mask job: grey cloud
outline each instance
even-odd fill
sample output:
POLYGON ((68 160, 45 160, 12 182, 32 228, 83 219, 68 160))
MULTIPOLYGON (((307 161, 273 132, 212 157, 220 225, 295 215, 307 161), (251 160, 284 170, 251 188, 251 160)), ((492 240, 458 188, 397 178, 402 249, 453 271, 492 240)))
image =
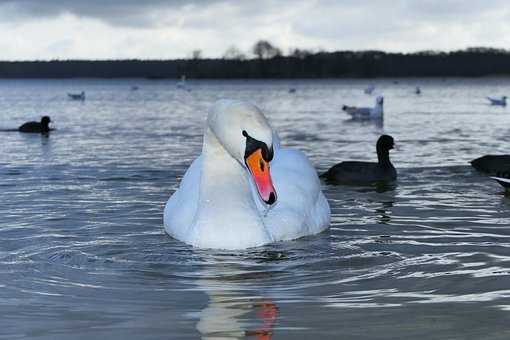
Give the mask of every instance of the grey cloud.
POLYGON ((6 33, 0 40, 0 44, 8 45, 9 56, 39 55, 40 44, 51 45, 49 56, 117 56, 173 57, 189 55, 189 51, 195 48, 203 49, 205 56, 220 56, 231 44, 248 51, 257 39, 267 39, 285 50, 292 47, 333 50, 346 49, 378 49, 398 51, 410 51, 422 49, 454 49, 479 45, 503 47, 510 45, 510 9, 504 0, 415 0, 394 0, 390 1, 364 0, 159 0, 0 0, 0 26, 12 35, 20 34, 15 45, 6 33), (69 26, 81 32, 79 36, 73 31, 65 30, 69 26))
POLYGON ((409 21, 434 23, 448 20, 468 22, 471 18, 482 17, 488 12, 503 11, 508 7, 506 0, 494 0, 490 1, 474 0, 468 2, 463 0, 426 0, 414 1, 402 0, 384 1, 362 0, 261 0, 257 1, 213 0, 90 0, 84 1, 74 0, 0 0, 0 10, 13 15, 4 15, 3 20, 28 20, 40 17, 50 17, 68 13, 81 17, 95 18, 112 25, 137 27, 167 25, 173 23, 164 19, 163 14, 169 15, 171 19, 179 16, 180 12, 190 7, 200 13, 205 13, 214 6, 224 4, 230 6, 237 17, 223 18, 212 17, 201 20, 200 16, 194 20, 192 16, 185 24, 199 28, 212 22, 220 25, 224 22, 235 22, 243 19, 252 20, 254 16, 285 15, 285 9, 290 10, 300 3, 308 3, 319 21, 313 21, 314 17, 306 16, 296 25, 309 26, 317 26, 317 31, 321 31, 322 19, 327 23, 336 21, 338 26, 356 19, 359 29, 398 26, 409 21))
MULTIPOLYGON (((354 1, 339 1, 328 0, 317 2, 321 5, 309 11, 309 18, 321 18, 319 23, 308 20, 298 21, 292 26, 297 34, 323 40, 336 41, 340 44, 337 48, 342 49, 342 43, 348 47, 361 43, 366 43, 366 48, 371 48, 371 45, 384 45, 383 39, 387 39, 388 43, 405 37, 415 44, 414 40, 422 38, 425 31, 445 32, 450 28, 456 26, 462 27, 468 33, 475 22, 485 22, 490 26, 497 22, 503 22, 510 13, 506 1, 500 0, 485 1, 481 0, 466 1, 456 0, 423 0, 417 1, 395 0, 391 2, 362 0, 354 1)), ((436 38, 445 38, 440 35, 436 38)), ((428 42, 433 46, 433 41, 428 42)))
POLYGON ((53 17, 64 14, 71 14, 81 17, 85 17, 97 19, 112 25, 140 27, 147 26, 158 26, 159 22, 152 20, 162 11, 168 11, 177 14, 184 8, 188 6, 197 6, 206 7, 221 1, 193 0, 175 0, 171 1, 159 0, 93 0, 82 1, 60 0, 0 0, 0 8, 4 13, 9 13, 9 15, 4 15, 4 20, 31 20, 43 17, 53 17))

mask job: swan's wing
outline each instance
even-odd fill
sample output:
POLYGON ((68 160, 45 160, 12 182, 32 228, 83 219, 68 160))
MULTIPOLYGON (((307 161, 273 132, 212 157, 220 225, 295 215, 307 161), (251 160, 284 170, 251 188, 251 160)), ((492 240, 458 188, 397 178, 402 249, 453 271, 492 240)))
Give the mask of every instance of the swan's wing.
POLYGON ((188 229, 192 224, 197 211, 202 164, 202 156, 200 156, 194 160, 186 172, 180 183, 179 187, 169 199, 165 207, 164 214, 164 224, 166 232, 177 239, 186 240, 188 229))
POLYGON ((291 149, 280 149, 271 163, 271 174, 278 197, 276 205, 270 210, 265 219, 266 226, 275 240, 286 240, 317 233, 327 228, 330 222, 330 208, 321 190, 320 181, 314 168, 302 152, 291 149))

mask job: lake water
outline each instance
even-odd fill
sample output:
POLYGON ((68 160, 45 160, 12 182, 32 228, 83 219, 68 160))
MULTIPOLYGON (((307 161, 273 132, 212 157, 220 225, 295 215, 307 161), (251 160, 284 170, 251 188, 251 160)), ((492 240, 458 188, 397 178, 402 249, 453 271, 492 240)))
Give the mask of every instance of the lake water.
POLYGON ((312 337, 358 339, 504 339, 510 338, 510 199, 504 196, 500 186, 472 169, 467 161, 488 153, 509 153, 510 131, 510 108, 487 106, 485 96, 510 94, 510 78, 450 79, 283 81, 189 81, 192 91, 177 90, 175 81, 119 80, 0 80, 0 129, 15 128, 23 122, 50 115, 57 130, 47 137, 9 132, 0 132, 0 338, 11 339, 184 339, 209 338, 308 339, 312 337), (400 148, 390 155, 400 175, 395 187, 383 188, 322 185, 332 211, 332 228, 319 235, 238 252, 195 249, 165 235, 162 220, 164 205, 192 160, 200 153, 204 120, 208 110, 218 98, 248 99, 263 108, 285 145, 304 151, 320 173, 340 160, 375 160, 375 142, 381 133, 392 134, 400 148), (343 104, 372 106, 377 94, 385 95, 385 118, 383 123, 353 122, 340 109, 343 104), (88 95, 84 102, 69 101, 65 93, 83 91, 88 95), (362 93, 369 82, 377 85, 373 97, 362 93), (422 96, 414 95, 414 85, 421 85, 422 96), (141 88, 131 92, 132 84, 141 88))

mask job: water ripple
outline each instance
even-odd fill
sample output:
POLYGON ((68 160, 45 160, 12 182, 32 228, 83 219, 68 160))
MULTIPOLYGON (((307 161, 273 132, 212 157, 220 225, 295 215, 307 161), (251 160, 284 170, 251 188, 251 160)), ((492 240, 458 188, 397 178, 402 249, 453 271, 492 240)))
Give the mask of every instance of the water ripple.
POLYGON ((340 110, 342 104, 362 104, 372 100, 361 93, 365 81, 197 81, 191 93, 179 92, 172 81, 136 81, 141 89, 134 95, 124 93, 133 80, 113 81, 86 80, 52 81, 0 82, 0 120, 10 127, 40 114, 26 109, 34 104, 29 93, 45 100, 45 109, 59 129, 48 138, 5 133, 0 156, 0 307, 3 317, 0 336, 11 339, 31 337, 44 339, 71 338, 75 335, 107 337, 195 338, 199 335, 234 337, 254 336, 304 338, 320 335, 334 339, 340 333, 352 338, 430 338, 432 329, 437 330, 437 338, 504 338, 510 302, 507 278, 510 272, 510 201, 497 185, 473 170, 466 161, 484 154, 506 152, 510 116, 492 112, 490 107, 476 104, 483 91, 508 87, 506 80, 423 80, 427 95, 418 99, 405 91, 416 80, 376 81, 388 101, 383 124, 348 122, 340 110), (285 144, 304 150, 321 172, 340 160, 375 160, 374 143, 380 133, 391 133, 402 147, 392 155, 400 174, 397 185, 381 187, 322 186, 332 209, 332 227, 319 235, 237 252, 196 249, 169 238, 162 229, 162 209, 192 160, 200 151, 204 118, 213 101, 221 97, 249 100, 263 106, 285 144), (79 106, 62 96, 75 86, 86 89, 89 100, 79 106), (288 94, 289 85, 298 89, 295 95, 288 94), (417 111, 415 100, 427 101, 417 111), (498 120, 486 119, 497 114, 498 120))

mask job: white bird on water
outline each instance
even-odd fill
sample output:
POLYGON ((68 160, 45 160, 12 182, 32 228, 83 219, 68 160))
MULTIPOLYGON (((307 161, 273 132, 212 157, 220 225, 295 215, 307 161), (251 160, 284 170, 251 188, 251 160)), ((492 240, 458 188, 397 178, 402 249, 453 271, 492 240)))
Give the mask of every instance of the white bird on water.
POLYGON ((375 89, 375 86, 373 84, 369 85, 366 89, 365 87, 364 92, 366 94, 370 94, 368 95, 372 94, 375 89))
POLYGON ((505 96, 500 97, 502 98, 495 98, 487 97, 487 98, 490 102, 491 105, 504 106, 506 106, 506 101, 507 97, 505 96))
POLYGON ((182 75, 179 82, 177 82, 176 87, 180 89, 187 90, 185 91, 191 92, 191 88, 188 84, 186 80, 186 76, 184 75, 182 75))
POLYGON ((376 98, 376 103, 374 107, 360 107, 343 105, 342 110, 350 115, 354 118, 360 119, 381 118, 383 115, 383 105, 384 99, 381 95, 376 98))
POLYGON ((80 93, 68 93, 68 97, 73 100, 81 100, 81 101, 85 100, 85 92, 83 91, 80 93))
POLYGON ((167 233, 177 239, 197 247, 228 249, 243 249, 282 240, 289 240, 321 232, 330 226, 330 208, 321 190, 321 185, 316 171, 304 154, 294 149, 280 147, 279 138, 262 113, 256 106, 239 101, 222 100, 215 104, 207 119, 201 155, 193 161, 183 178, 178 189, 169 199, 164 209, 164 225, 167 233))

